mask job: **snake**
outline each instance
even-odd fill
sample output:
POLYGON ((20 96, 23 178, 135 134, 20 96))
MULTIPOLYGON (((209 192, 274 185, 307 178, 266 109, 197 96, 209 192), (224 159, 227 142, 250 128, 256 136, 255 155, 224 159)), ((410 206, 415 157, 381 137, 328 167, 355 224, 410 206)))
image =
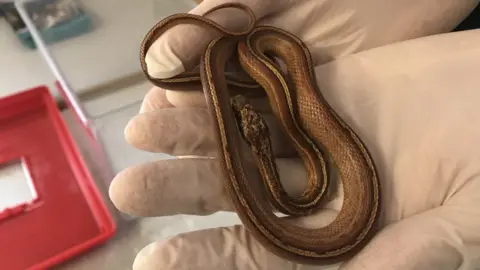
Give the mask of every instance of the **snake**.
POLYGON ((203 14, 179 13, 165 17, 147 32, 141 44, 140 53, 141 68, 147 79, 156 86, 173 91, 203 91, 211 118, 213 122, 226 193, 229 197, 244 227, 266 249, 279 257, 302 264, 323 265, 349 259, 360 251, 372 238, 377 227, 380 210, 380 185, 377 171, 373 158, 362 140, 327 102, 317 84, 313 61, 307 46, 301 39, 289 32, 274 26, 257 25, 255 12, 247 6, 239 3, 225 3, 214 7, 203 14), (218 37, 212 38, 203 50, 198 66, 169 78, 155 78, 149 74, 145 57, 152 44, 169 29, 180 24, 191 24, 219 32, 218 37), (300 157, 307 172, 307 185, 301 194, 296 196, 288 194, 281 182, 273 150, 270 129, 263 115, 251 102, 251 97, 265 97, 270 106, 270 110, 300 157), (320 228, 306 228, 295 223, 295 218, 311 215, 320 211, 332 182, 331 175, 336 168, 344 193, 342 206, 332 222, 320 228), (231 31, 207 17, 210 13, 225 8, 237 8, 249 16, 249 23, 243 30, 231 31), (237 71, 227 72, 228 64, 236 63, 237 71))

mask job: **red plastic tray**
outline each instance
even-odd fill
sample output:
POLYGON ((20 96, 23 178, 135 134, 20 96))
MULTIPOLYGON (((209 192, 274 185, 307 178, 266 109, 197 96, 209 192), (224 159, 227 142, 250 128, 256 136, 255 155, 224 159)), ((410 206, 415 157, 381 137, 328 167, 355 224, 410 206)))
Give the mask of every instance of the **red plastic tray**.
POLYGON ((115 233, 116 226, 85 164, 47 87, 42 86, 0 99, 0 165, 21 159, 27 169, 37 195, 32 201, 6 209, 0 210, 0 268, 7 270, 45 269, 64 261, 105 241, 115 233))

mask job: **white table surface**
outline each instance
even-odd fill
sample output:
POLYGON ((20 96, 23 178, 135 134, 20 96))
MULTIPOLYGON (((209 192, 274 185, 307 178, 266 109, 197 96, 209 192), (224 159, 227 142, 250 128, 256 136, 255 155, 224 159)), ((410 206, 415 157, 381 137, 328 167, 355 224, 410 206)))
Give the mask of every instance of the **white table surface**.
MULTIPOLYGON (((197 4, 192 0, 144 0, 140 1, 114 0, 83 0, 79 1, 93 18, 94 30, 90 33, 51 45, 49 48, 76 92, 81 93, 87 89, 140 71, 138 56, 140 43, 148 30, 163 17, 180 12, 187 12, 197 4)), ((58 96, 58 92, 54 88, 54 78, 37 50, 31 50, 22 46, 6 21, 3 18, 0 22, 0 97, 12 94, 31 87, 45 84, 51 87, 53 95, 58 96)))

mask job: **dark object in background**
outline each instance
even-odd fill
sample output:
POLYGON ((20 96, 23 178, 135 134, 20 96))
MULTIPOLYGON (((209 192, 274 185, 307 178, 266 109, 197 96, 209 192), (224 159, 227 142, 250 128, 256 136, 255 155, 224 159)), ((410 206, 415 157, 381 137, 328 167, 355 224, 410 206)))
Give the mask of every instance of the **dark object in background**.
MULTIPOLYGON (((30 2, 26 2, 25 7, 37 29, 41 32, 43 38, 46 43, 53 43, 73 37, 91 31, 92 27, 91 19, 76 2, 75 0, 38 0, 30 2)), ((24 45, 33 49, 36 47, 34 42, 25 24, 18 13, 13 3, 4 3, 0 5, 0 12, 10 25, 12 29, 17 35, 24 45)))
MULTIPOLYGON (((91 19, 75 2, 75 0, 39 0, 27 4, 31 15, 30 15, 38 27, 43 29, 42 33, 46 42, 49 43, 62 40, 91 31, 92 25, 91 19)), ((22 41, 24 45, 30 48, 35 48, 34 42, 12 3, 0 3, 0 17, 5 17, 7 21, 22 41)), ((480 28, 480 3, 453 31, 453 32, 480 28)), ((195 0, 199 3, 203 0, 195 0)))
POLYGON ((454 30, 455 31, 460 31, 476 29, 480 28, 480 4, 479 4, 462 23, 457 26, 454 30))
POLYGON ((15 32, 20 31, 20 30, 25 28, 26 27, 24 23, 17 12, 13 3, 2 3, 4 4, 0 4, 0 13, 6 20, 15 32))

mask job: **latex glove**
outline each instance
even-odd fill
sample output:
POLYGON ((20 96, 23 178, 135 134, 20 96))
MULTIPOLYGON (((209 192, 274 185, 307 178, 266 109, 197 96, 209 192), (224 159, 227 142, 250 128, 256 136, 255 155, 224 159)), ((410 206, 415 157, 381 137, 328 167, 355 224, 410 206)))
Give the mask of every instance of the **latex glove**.
MULTIPOLYGON (((473 9, 480 0, 445 1, 429 0, 362 0, 225 0, 205 0, 189 13, 201 15, 213 7, 226 2, 240 2, 252 8, 260 25, 273 25, 293 33, 303 40, 309 48, 316 64, 322 64, 338 57, 395 42, 434 34, 448 32, 455 28, 473 9)), ((169 77, 177 74, 198 64, 199 56, 203 49, 216 34, 194 25, 180 25, 168 32, 152 46, 146 60, 149 67, 156 66, 150 69, 150 74, 155 77, 169 77)), ((239 11, 232 9, 223 9, 208 16, 224 26, 232 30, 244 28, 246 22, 245 17, 239 16, 239 11)))
MULTIPOLYGON (((480 60, 480 32, 470 31, 391 45, 354 55, 317 67, 316 72, 320 88, 330 104, 364 139, 379 167, 384 210, 381 215, 381 225, 385 227, 359 255, 342 265, 342 269, 472 269, 479 265, 480 243, 480 211, 477 206, 480 201, 480 148, 474 141, 480 134, 480 127, 474 124, 479 112, 476 103, 480 96, 475 69, 480 60)), ((182 94, 154 88, 145 99, 141 114, 132 120, 126 130, 127 140, 136 147, 149 151, 164 152, 174 155, 192 155, 214 157, 209 159, 196 157, 161 161, 130 168, 119 174, 112 183, 110 193, 112 200, 120 210, 134 215, 155 216, 182 214, 204 215, 216 212, 233 210, 223 190, 223 181, 218 162, 213 158, 217 155, 212 132, 212 123, 204 108, 203 94, 182 94)), ((188 233, 153 243, 138 254, 134 269, 279 269, 325 269, 321 267, 299 266, 266 252, 240 225, 188 233)), ((289 192, 296 194, 304 184, 292 181, 303 178, 304 170, 296 159, 278 159, 281 177, 289 192)), ((307 219, 299 220, 302 225, 316 227, 322 226, 331 220, 343 199, 341 192, 337 192, 329 205, 332 210, 307 219)), ((287 157, 292 153, 279 136, 274 137, 276 154, 287 157)))

